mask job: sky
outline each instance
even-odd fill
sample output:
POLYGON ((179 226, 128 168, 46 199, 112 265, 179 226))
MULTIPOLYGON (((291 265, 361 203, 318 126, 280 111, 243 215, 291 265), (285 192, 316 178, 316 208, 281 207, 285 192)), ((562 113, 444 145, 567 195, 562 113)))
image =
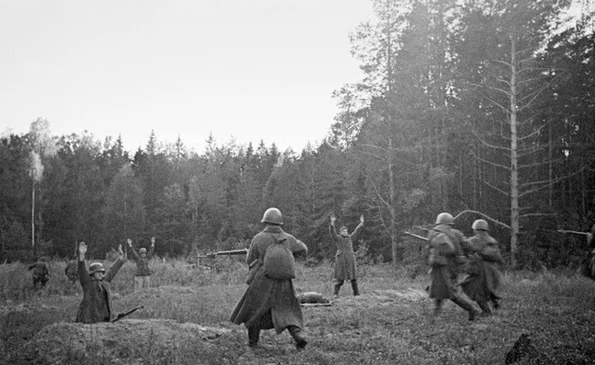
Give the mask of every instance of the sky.
POLYGON ((173 143, 179 136, 188 148, 201 153, 210 134, 220 146, 234 140, 238 145, 259 144, 261 140, 269 147, 273 142, 283 151, 290 148, 299 153, 308 143, 316 145, 327 135, 339 109, 331 93, 347 83, 358 82, 363 76, 358 63, 351 55, 348 35, 361 23, 374 19, 371 0, 102 0, 0 0, 0 134, 28 132, 31 122, 38 118, 48 119, 53 136, 89 131, 101 142, 106 136, 121 137, 127 150, 134 151, 145 146, 153 130, 159 142, 173 143))

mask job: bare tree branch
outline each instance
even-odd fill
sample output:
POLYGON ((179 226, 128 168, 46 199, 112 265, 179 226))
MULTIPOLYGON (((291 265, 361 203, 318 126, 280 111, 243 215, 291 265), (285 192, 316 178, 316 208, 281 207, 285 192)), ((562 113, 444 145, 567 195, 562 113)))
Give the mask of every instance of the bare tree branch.
POLYGON ((483 183, 489 187, 490 187, 495 190, 507 196, 509 196, 509 192, 507 192, 495 186, 484 180, 483 183))
POLYGON ((470 213, 477 214, 496 224, 506 228, 510 230, 511 228, 510 226, 491 217, 481 212, 474 210, 473 210, 467 209, 469 210, 464 210, 458 213, 454 218, 454 220, 455 220, 464 214, 470 213))

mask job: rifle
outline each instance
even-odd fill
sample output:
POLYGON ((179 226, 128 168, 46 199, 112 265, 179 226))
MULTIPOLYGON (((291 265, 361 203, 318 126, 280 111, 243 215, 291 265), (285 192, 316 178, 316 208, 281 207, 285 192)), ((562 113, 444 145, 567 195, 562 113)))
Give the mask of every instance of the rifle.
POLYGON ((428 238, 415 234, 410 232, 404 231, 404 233, 418 239, 425 241, 429 241, 428 238))
POLYGON ((121 319, 127 316, 140 309, 144 308, 144 304, 140 306, 136 307, 127 312, 123 313, 118 313, 117 317, 113 319, 109 322, 116 322, 121 319))
POLYGON ((582 232, 570 230, 564 230, 560 229, 556 231, 562 233, 564 233, 575 234, 587 236, 590 234, 586 232, 582 232))
POLYGON ((220 255, 244 255, 248 253, 248 249, 237 249, 235 250, 219 251, 215 253, 209 253, 208 252, 206 256, 198 256, 203 258, 208 257, 213 258, 220 255))

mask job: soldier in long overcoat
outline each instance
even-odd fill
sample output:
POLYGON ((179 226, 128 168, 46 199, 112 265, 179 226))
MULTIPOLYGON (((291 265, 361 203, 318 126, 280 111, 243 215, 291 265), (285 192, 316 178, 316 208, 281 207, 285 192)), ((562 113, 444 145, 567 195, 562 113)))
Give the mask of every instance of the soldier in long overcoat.
POLYGON ((246 261, 252 267, 257 270, 246 291, 234 308, 230 318, 231 322, 238 324, 244 324, 248 331, 249 346, 254 348, 258 346, 260 331, 274 328, 277 334, 287 329, 295 341, 297 350, 306 347, 307 341, 301 332, 304 326, 302 310, 291 279, 283 280, 272 279, 265 275, 262 264, 267 247, 275 242, 285 240, 294 256, 300 254, 307 254, 307 246, 293 236, 283 231, 281 227, 283 223, 281 212, 275 208, 269 208, 264 214, 261 222, 266 224, 265 228, 252 239, 246 261))
POLYGON ((454 223, 454 219, 450 213, 441 213, 437 216, 436 225, 427 236, 429 244, 426 248, 426 260, 431 267, 430 274, 431 282, 428 290, 430 298, 434 299, 435 307, 433 318, 437 317, 440 313, 445 299, 449 299, 468 312, 469 320, 474 320, 478 312, 469 301, 463 298, 460 294, 457 279, 461 265, 465 262, 463 252, 462 243, 464 239, 464 235, 459 231, 453 228, 454 223))
POLYGON ((482 315, 487 316, 492 313, 490 308, 488 302, 492 303, 495 310, 499 308, 499 297, 498 290, 501 284, 501 275, 496 264, 502 264, 503 260, 501 254, 497 241, 489 235, 489 226, 486 220, 480 219, 473 222, 472 228, 474 232, 474 236, 467 240, 465 247, 469 252, 469 260, 465 267, 466 275, 461 282, 461 286, 466 295, 471 299, 477 302, 482 311, 482 315))
POLYGON ((118 252, 119 256, 106 273, 103 264, 98 262, 90 264, 88 270, 85 261, 85 256, 87 249, 86 243, 82 242, 79 246, 78 271, 80 281, 83 291, 83 298, 80 304, 76 319, 76 322, 88 323, 107 322, 111 321, 111 300, 110 283, 117 273, 125 261, 121 245, 119 245, 118 252))
POLYGON ((353 243, 358 237, 364 225, 364 216, 360 215, 360 222, 351 234, 348 233, 347 227, 342 226, 337 234, 335 227, 336 216, 333 213, 330 217, 329 231, 337 247, 337 251, 335 256, 334 275, 335 284, 334 285, 334 298, 338 297, 339 291, 345 280, 350 280, 354 296, 359 295, 357 279, 357 268, 354 250, 353 249, 353 243))

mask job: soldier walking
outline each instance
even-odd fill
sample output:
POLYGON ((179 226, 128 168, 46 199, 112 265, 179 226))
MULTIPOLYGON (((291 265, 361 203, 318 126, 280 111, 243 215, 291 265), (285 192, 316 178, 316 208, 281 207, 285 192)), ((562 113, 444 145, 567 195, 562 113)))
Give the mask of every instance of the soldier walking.
POLYGON ((467 240, 466 250, 469 249, 469 260, 466 266, 466 275, 461 282, 461 286, 463 290, 470 299, 476 301, 481 309, 483 317, 493 314, 487 302, 491 302, 495 311, 500 307, 498 300, 501 298, 498 294, 498 290, 501 284, 501 274, 497 268, 497 264, 502 264, 503 260, 501 254, 497 241, 489 235, 489 227, 488 222, 482 219, 477 219, 472 225, 474 236, 467 240))
POLYGON ((357 269, 355 255, 353 248, 353 243, 359 235, 364 225, 364 216, 360 215, 360 222, 351 234, 349 234, 346 226, 342 226, 337 234, 335 227, 336 216, 331 213, 329 227, 330 233, 337 247, 337 251, 335 256, 334 277, 334 299, 338 297, 340 289, 345 280, 350 280, 354 296, 359 296, 359 292, 357 280, 357 269))
POLYGON ((429 294, 430 298, 434 299, 435 307, 432 321, 440 314, 445 299, 449 299, 468 312, 468 318, 472 321, 476 319, 477 311, 470 302, 460 296, 457 284, 457 278, 461 264, 465 261, 462 248, 462 243, 465 239, 463 234, 459 231, 453 228, 454 223, 454 219, 450 213, 440 213, 437 217, 434 228, 429 232, 428 239, 429 244, 426 248, 426 260, 431 267, 430 273, 431 281, 429 288, 429 294))
POLYGON ((248 331, 248 343, 251 348, 258 347, 260 331, 274 328, 277 334, 287 329, 295 341, 295 345, 298 350, 304 349, 308 342, 302 334, 302 330, 304 326, 302 310, 293 285, 290 270, 296 270, 293 266, 293 255, 307 254, 307 246, 293 236, 283 231, 282 227, 283 223, 281 212, 276 208, 268 208, 264 214, 261 222, 265 224, 265 228, 252 239, 246 261, 251 268, 253 277, 248 280, 249 287, 233 309, 230 319, 234 324, 244 324, 248 331), (279 244, 283 245, 288 251, 290 261, 271 262, 267 257, 272 258, 272 248, 268 247, 279 244), (277 278, 268 271, 286 271, 290 273, 283 279, 277 278), (276 267, 266 268, 269 264, 276 267))

